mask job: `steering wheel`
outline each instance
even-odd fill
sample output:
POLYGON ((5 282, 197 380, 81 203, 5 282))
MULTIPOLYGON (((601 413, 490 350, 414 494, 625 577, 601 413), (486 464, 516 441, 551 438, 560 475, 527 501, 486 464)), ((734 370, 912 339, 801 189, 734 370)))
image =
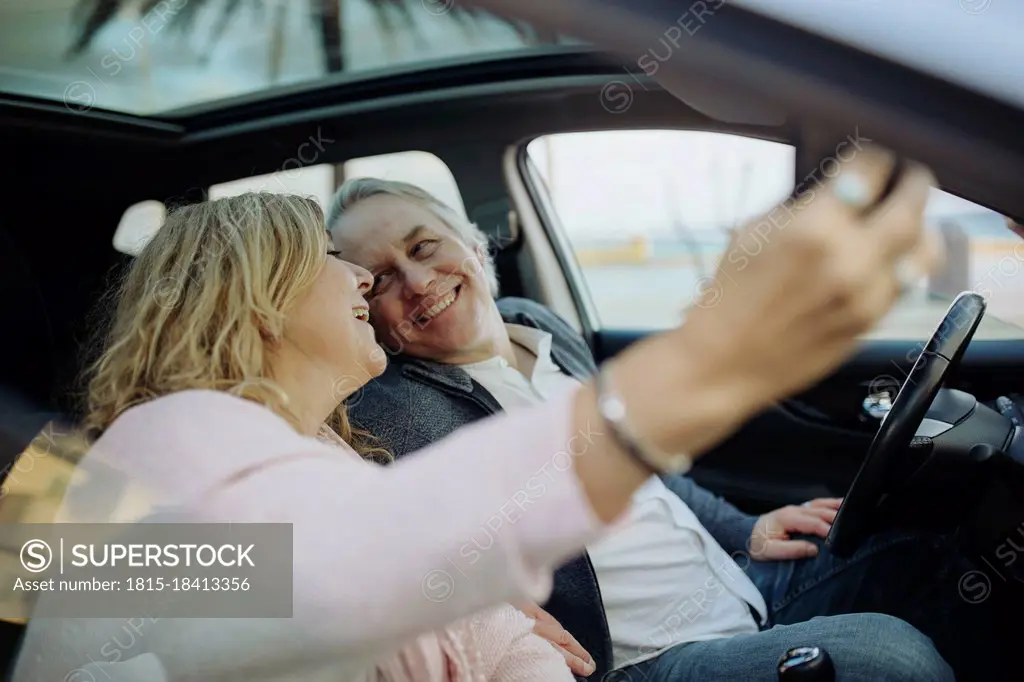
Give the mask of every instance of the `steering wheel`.
POLYGON ((963 292, 953 301, 941 323, 921 352, 875 436, 864 460, 833 522, 825 543, 834 556, 845 557, 851 555, 869 535, 875 512, 887 491, 893 472, 902 469, 911 455, 909 446, 920 428, 928 410, 950 372, 958 365, 984 314, 986 306, 985 298, 971 292, 963 292))

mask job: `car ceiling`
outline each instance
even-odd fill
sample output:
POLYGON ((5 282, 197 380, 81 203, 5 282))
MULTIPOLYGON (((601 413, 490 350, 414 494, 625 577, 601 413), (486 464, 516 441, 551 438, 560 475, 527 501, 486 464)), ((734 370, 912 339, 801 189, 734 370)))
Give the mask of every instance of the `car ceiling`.
POLYGON ((845 2, 809 2, 805 0, 728 0, 731 5, 742 7, 883 57, 889 58, 941 78, 946 78, 979 92, 1017 106, 1024 106, 1024 43, 1018 39, 1024 23, 1024 3, 1000 2, 993 0, 964 0, 930 3, 925 11, 920 0, 857 0, 845 2))

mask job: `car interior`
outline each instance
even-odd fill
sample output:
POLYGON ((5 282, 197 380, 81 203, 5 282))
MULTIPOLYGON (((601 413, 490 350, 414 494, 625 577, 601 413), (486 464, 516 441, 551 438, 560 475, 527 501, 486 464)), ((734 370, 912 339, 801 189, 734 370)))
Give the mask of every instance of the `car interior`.
MULTIPOLYGON (((102 86, 93 86, 94 105, 63 94, 67 80, 38 95, 11 76, 0 75, 0 145, 10 169, 0 191, 9 216, 0 223, 0 290, 5 347, 0 382, 3 483, 0 512, 5 523, 46 521, 47 506, 30 509, 35 499, 58 500, 75 458, 38 449, 40 433, 48 423, 74 424, 79 415, 77 375, 90 352, 97 305, 115 273, 133 258, 119 226, 163 211, 234 191, 308 191, 296 178, 316 176, 327 196, 349 176, 417 170, 409 179, 438 185, 491 239, 503 296, 527 297, 547 304, 581 332, 600 363, 648 334, 681 321, 698 285, 727 247, 729 231, 786 195, 813 190, 815 178, 867 140, 929 165, 937 175, 936 203, 952 207, 935 220, 948 248, 948 267, 897 308, 841 368, 805 392, 766 410, 699 460, 691 474, 697 482, 753 514, 818 497, 847 497, 828 541, 835 553, 851 552, 874 530, 902 525, 956 533, 977 561, 994 598, 1007 604, 1007 632, 1019 632, 1024 560, 1015 562, 1024 546, 1024 314, 1019 237, 1005 226, 1024 217, 1024 108, 739 7, 724 6, 667 55, 661 37, 682 12, 679 2, 575 2, 576 12, 547 11, 543 2, 486 0, 483 8, 515 14, 549 36, 553 30, 573 37, 502 51, 475 50, 453 58, 372 68, 156 110, 125 104, 105 109, 102 86), (729 205, 702 225, 677 212, 678 194, 729 205), (650 241, 627 223, 632 210, 661 221, 663 236, 650 241), (657 62, 637 60, 655 46, 657 62)), ((0 620, 0 655, 13 662, 25 620, 0 620)))

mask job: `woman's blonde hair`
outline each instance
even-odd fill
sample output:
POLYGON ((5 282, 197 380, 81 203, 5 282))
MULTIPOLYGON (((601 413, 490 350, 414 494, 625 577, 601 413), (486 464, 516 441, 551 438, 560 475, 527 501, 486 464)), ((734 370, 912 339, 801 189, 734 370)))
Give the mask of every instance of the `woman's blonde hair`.
MULTIPOLYGON (((265 193, 251 193, 179 207, 171 213, 110 293, 107 313, 108 326, 100 343, 101 355, 86 371, 85 429, 93 438, 103 432, 125 409, 186 388, 221 390, 263 404, 297 427, 297 419, 288 406, 288 397, 270 376, 268 348, 283 336, 286 312, 315 280, 324 265, 330 242, 324 230, 323 215, 317 201, 299 196, 265 193)), ((368 434, 352 428, 343 405, 339 405, 326 424, 365 457, 386 461, 387 453, 371 446, 368 434)))

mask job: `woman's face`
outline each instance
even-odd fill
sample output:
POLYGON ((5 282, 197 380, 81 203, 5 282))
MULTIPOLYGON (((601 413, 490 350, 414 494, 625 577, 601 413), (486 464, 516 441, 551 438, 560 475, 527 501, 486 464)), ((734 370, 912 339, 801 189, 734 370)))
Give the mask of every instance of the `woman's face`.
POLYGON ((328 255, 325 265, 311 287, 289 312, 285 325, 285 336, 288 342, 322 374, 326 372, 333 382, 339 402, 367 382, 380 374, 386 368, 386 353, 376 342, 373 328, 369 321, 368 305, 364 297, 371 287, 372 278, 365 269, 341 260, 333 255, 328 255))

